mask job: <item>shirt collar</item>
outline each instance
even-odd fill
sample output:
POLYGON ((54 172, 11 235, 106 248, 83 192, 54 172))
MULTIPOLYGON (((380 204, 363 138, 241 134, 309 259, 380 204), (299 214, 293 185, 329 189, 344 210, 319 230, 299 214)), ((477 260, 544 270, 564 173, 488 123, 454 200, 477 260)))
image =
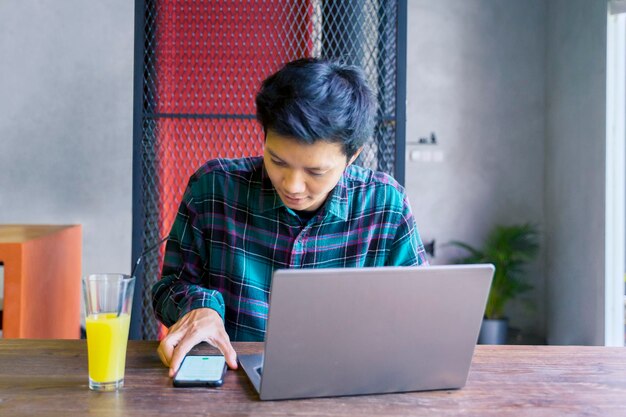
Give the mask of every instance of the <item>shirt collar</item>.
POLYGON ((345 221, 348 219, 348 190, 345 169, 343 174, 342 174, 338 183, 331 193, 326 203, 326 209, 328 212, 345 221))
MULTIPOLYGON (((263 163, 262 162, 255 175, 260 183, 259 194, 257 200, 259 203, 259 212, 263 213, 281 207, 286 207, 280 198, 271 182, 263 163)), ((339 218, 345 221, 348 217, 348 191, 345 170, 338 183, 331 192, 322 210, 339 218)))
POLYGON ((259 211, 262 213, 279 208, 284 205, 272 184, 264 165, 263 161, 261 159, 261 163, 256 174, 257 178, 260 183, 260 187, 258 190, 259 194, 257 200, 259 203, 259 211))

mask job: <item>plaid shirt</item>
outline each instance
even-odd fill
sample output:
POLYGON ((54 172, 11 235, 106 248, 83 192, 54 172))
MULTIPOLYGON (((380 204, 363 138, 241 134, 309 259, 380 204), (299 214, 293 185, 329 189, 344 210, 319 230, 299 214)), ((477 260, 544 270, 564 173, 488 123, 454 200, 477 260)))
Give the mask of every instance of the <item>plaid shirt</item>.
POLYGON ((352 165, 348 167, 320 210, 309 220, 301 220, 296 213, 283 204, 265 171, 262 157, 210 160, 192 176, 185 192, 167 244, 161 280, 153 286, 153 306, 159 320, 169 327, 192 309, 207 307, 216 310, 223 318, 227 331, 232 341, 263 341, 265 336, 272 271, 282 268, 309 268, 399 266, 427 264, 426 256, 403 188, 390 176, 352 165))

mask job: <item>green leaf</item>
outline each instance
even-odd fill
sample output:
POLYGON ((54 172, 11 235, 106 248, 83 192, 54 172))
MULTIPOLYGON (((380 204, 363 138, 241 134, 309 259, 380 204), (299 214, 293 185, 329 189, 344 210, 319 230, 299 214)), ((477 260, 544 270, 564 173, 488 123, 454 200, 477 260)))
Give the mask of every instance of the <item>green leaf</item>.
POLYGON ((539 231, 535 225, 527 223, 519 225, 496 225, 488 235, 482 248, 476 248, 466 243, 452 240, 451 245, 458 247, 469 253, 467 257, 456 259, 456 263, 492 263, 496 268, 485 312, 486 318, 502 318, 504 314, 504 309, 507 302, 518 295, 532 289, 532 285, 523 280, 524 270, 527 264, 535 258, 539 250, 539 231))

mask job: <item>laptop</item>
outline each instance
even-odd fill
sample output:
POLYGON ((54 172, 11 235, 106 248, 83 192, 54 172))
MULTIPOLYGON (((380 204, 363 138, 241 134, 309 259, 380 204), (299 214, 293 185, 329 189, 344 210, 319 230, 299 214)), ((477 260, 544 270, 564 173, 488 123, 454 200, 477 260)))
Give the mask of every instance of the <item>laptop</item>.
POLYGON ((492 264, 416 267, 391 267, 328 269, 300 269, 276 270, 273 275, 268 322, 263 355, 239 355, 239 361, 262 400, 270 400, 355 395, 461 388, 465 385, 478 335, 494 270, 492 264))

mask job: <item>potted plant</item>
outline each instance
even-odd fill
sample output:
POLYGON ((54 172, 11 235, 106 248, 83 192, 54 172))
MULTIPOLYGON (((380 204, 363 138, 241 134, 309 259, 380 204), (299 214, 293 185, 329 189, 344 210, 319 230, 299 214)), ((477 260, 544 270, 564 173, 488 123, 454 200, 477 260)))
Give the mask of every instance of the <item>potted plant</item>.
POLYGON ((482 324, 478 342, 486 344, 505 344, 507 335, 508 320, 505 316, 504 309, 507 302, 516 296, 531 289, 533 287, 522 279, 525 265, 535 257, 539 248, 539 233, 536 227, 530 224, 508 226, 497 225, 489 234, 483 247, 479 249, 462 242, 454 241, 450 243, 467 251, 469 255, 458 260, 459 263, 492 263, 496 267, 485 311, 485 317, 482 324))

